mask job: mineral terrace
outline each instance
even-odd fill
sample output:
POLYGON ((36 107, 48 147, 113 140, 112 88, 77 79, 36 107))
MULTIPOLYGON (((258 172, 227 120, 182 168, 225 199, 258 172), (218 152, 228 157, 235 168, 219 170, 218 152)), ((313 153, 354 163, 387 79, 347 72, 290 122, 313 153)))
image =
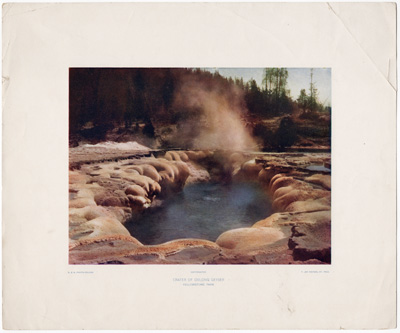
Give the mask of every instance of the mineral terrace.
POLYGON ((81 148, 70 148, 69 184, 69 264, 329 264, 331 260, 331 192, 330 153, 249 153, 218 151, 201 151, 133 152, 120 150, 104 152, 85 150, 81 148), (157 200, 172 195, 189 183, 211 181, 255 181, 261 184, 272 202, 274 214, 254 223, 251 227, 229 230, 221 234, 215 242, 201 239, 178 239, 158 245, 144 245, 132 236, 124 226, 126 221, 154 205, 157 200), (315 171, 308 167, 316 165, 329 167, 315 171))

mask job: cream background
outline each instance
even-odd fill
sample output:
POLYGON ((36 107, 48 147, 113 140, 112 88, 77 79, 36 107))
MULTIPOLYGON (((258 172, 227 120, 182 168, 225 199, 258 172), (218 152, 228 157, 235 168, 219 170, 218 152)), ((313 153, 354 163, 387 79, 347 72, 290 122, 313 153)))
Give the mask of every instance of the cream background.
POLYGON ((3 327, 10 329, 227 329, 394 328, 396 319, 396 68, 395 3, 315 3, 311 4, 279 3, 107 4, 97 4, 5 4, 3 10, 3 327), (333 262, 328 266, 68 266, 68 254, 68 67, 332 67, 333 150, 332 237, 333 262), (208 277, 223 277, 225 282, 209 288, 187 288, 171 281, 175 277, 193 277, 192 270, 205 270, 208 277))

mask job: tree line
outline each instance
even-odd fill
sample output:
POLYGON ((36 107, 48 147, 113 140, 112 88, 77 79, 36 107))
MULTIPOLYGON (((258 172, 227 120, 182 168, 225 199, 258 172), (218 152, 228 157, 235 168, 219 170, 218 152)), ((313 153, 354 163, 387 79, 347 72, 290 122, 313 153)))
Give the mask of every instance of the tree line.
POLYGON ((294 109, 300 109, 305 117, 324 110, 323 106, 318 100, 318 91, 312 79, 312 71, 309 91, 303 89, 296 100, 291 99, 288 87, 288 70, 284 68, 265 68, 262 86, 258 86, 255 80, 244 82, 242 78, 225 78, 217 72, 213 73, 203 69, 183 68, 71 68, 69 72, 69 123, 70 135, 83 134, 101 140, 107 131, 117 127, 132 130, 138 129, 138 123, 142 124, 142 131, 144 135, 154 136, 156 127, 168 124, 173 124, 187 117, 191 110, 185 109, 174 103, 174 97, 181 87, 189 80, 200 82, 205 89, 216 90, 221 94, 230 95, 234 89, 239 89, 243 95, 243 109, 248 111, 242 116, 251 119, 260 120, 278 116, 292 115, 294 109))
POLYGON ((217 73, 211 73, 200 69, 170 68, 71 68, 69 72, 69 129, 71 135, 90 131, 90 135, 97 136, 99 140, 101 135, 114 128, 121 127, 128 129, 137 127, 138 123, 145 124, 145 131, 150 137, 154 132, 154 126, 174 123, 190 114, 194 110, 184 109, 179 105, 174 103, 174 96, 179 89, 190 80, 202 83, 205 89, 214 90, 218 89, 219 94, 230 95, 232 82, 217 73))

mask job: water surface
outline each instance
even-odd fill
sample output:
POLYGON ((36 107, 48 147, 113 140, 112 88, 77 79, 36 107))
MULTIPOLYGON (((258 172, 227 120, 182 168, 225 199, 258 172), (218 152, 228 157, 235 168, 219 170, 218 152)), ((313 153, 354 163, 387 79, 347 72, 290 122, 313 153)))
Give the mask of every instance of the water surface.
POLYGON ((312 171, 318 171, 329 172, 332 170, 328 168, 327 168, 323 165, 311 165, 306 168, 306 169, 312 171))
POLYGON ((182 238, 200 238, 215 241, 221 233, 230 229, 252 226, 255 222, 268 216, 272 213, 271 205, 261 187, 255 183, 237 183, 225 185, 212 183, 200 183, 186 186, 182 192, 176 194, 165 200, 160 207, 148 209, 138 220, 129 222, 125 225, 133 236, 146 245, 163 243, 172 240, 182 238))

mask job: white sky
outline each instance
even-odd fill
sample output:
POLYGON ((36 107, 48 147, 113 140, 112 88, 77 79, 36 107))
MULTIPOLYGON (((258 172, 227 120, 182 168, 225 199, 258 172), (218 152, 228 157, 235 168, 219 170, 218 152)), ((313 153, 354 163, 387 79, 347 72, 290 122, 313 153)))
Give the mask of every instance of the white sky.
MULTIPOLYGON (((310 81, 310 68, 288 68, 288 89, 290 90, 290 94, 294 100, 298 98, 301 89, 306 89, 307 93, 309 93, 310 81)), ((313 81, 319 93, 319 101, 326 106, 331 106, 331 68, 313 68, 313 81)), ((246 82, 252 79, 256 80, 257 84, 261 87, 263 78, 264 68, 204 68, 211 72, 215 72, 217 70, 222 76, 236 78, 234 77, 242 78, 246 82)))

